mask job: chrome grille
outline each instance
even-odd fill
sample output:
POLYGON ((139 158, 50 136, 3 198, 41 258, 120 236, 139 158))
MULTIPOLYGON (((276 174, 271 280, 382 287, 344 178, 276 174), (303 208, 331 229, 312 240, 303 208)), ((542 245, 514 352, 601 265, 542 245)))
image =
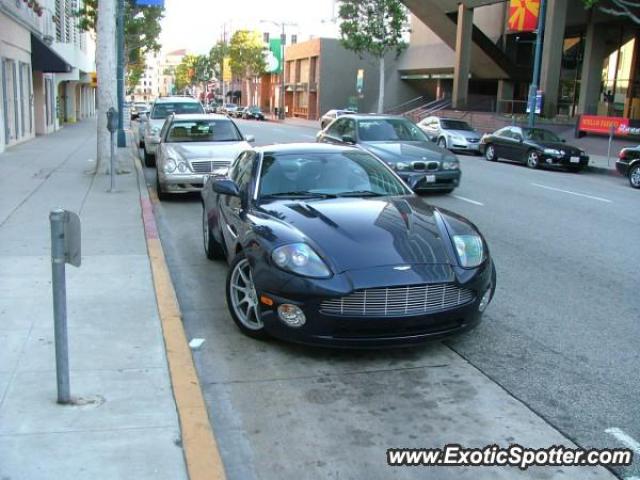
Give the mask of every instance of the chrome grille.
POLYGON ((439 162, 435 161, 431 161, 426 164, 426 169, 430 171, 433 171, 438 170, 440 165, 439 162))
POLYGON ((320 306, 320 311, 327 314, 354 317, 360 316, 383 317, 424 314, 443 310, 463 305, 472 302, 475 296, 473 291, 450 284, 431 284, 425 285, 369 289, 359 290, 347 296, 323 301, 320 306))
POLYGON ((224 168, 228 167, 231 162, 227 160, 205 160, 203 161, 192 161, 191 164, 192 170, 196 173, 212 173, 215 169, 224 168))

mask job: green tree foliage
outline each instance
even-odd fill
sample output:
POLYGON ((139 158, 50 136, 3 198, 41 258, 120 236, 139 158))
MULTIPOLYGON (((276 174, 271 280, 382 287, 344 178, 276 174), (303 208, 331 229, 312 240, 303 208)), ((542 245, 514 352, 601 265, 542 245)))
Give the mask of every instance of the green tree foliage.
POLYGON ((247 79, 261 75, 265 72, 266 66, 264 55, 264 45, 261 36, 256 32, 245 30, 239 30, 234 33, 231 39, 229 46, 230 67, 233 74, 235 76, 247 79))
POLYGON ((380 82, 378 104, 378 111, 382 112, 384 100, 384 59, 387 53, 395 51, 398 56, 406 46, 403 40, 404 34, 409 32, 407 25, 407 12, 400 0, 342 0, 339 10, 341 42, 344 47, 360 55, 369 54, 379 59, 380 65, 380 82))
POLYGON ((212 79, 212 70, 209 55, 186 55, 183 59, 180 65, 177 66, 175 72, 176 81, 175 82, 177 91, 182 92, 186 88, 191 87, 197 84, 201 84, 203 91, 206 87, 206 83, 212 79))
MULTIPOLYGON (((164 14, 164 9, 159 7, 138 7, 135 0, 125 0, 125 62, 127 91, 131 91, 138 83, 146 68, 145 59, 147 53, 160 51, 159 39, 161 28, 160 22, 164 14)), ((97 23, 97 6, 98 0, 84 0, 82 7, 77 11, 80 29, 86 31, 95 31, 97 23)))
POLYGON ((209 58, 210 64, 215 73, 218 77, 222 76, 223 61, 225 57, 229 55, 229 48, 228 44, 222 41, 218 41, 210 50, 209 54, 209 58))
POLYGON ((636 0, 583 0, 586 8, 596 8, 605 13, 618 17, 627 17, 637 24, 640 24, 640 3, 636 0))

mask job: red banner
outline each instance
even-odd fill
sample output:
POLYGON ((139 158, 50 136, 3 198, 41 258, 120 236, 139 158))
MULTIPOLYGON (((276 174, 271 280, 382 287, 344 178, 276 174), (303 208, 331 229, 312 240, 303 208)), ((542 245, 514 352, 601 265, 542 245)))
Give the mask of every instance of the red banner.
POLYGON ((581 115, 578 126, 578 130, 583 132, 604 134, 609 135, 612 126, 614 129, 614 135, 626 135, 630 134, 629 119, 620 117, 613 117, 589 115, 581 115))
POLYGON ((510 0, 510 5, 508 25, 510 31, 522 32, 527 31, 534 31, 537 29, 540 5, 540 0, 510 0))

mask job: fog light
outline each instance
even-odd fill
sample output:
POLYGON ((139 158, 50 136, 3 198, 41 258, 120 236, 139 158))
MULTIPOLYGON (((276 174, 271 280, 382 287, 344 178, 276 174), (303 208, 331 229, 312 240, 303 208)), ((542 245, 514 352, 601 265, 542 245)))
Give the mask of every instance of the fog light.
POLYGON ((492 290, 490 287, 484 294, 482 297, 478 307, 479 311, 482 312, 485 310, 489 303, 491 299, 491 296, 492 290))
POLYGON ((303 326, 306 322, 306 318, 304 314, 300 308, 294 305, 288 304, 283 304, 278 307, 278 315, 281 320, 286 324, 291 327, 295 327, 295 328, 303 326))

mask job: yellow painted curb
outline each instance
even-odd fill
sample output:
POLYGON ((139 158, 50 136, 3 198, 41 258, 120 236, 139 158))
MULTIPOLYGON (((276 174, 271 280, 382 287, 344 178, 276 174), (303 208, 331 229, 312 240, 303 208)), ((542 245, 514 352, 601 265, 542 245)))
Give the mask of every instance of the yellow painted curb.
MULTIPOLYGON (((141 197, 148 253, 150 259, 159 315, 162 327, 172 386, 180 423, 184 455, 190 480, 225 480, 226 476, 216 440, 211 427, 206 406, 183 325, 179 306, 153 216, 152 205, 158 201, 154 190, 148 187, 149 201, 141 197)), ((142 174, 142 169, 135 159, 138 172, 142 174)))

